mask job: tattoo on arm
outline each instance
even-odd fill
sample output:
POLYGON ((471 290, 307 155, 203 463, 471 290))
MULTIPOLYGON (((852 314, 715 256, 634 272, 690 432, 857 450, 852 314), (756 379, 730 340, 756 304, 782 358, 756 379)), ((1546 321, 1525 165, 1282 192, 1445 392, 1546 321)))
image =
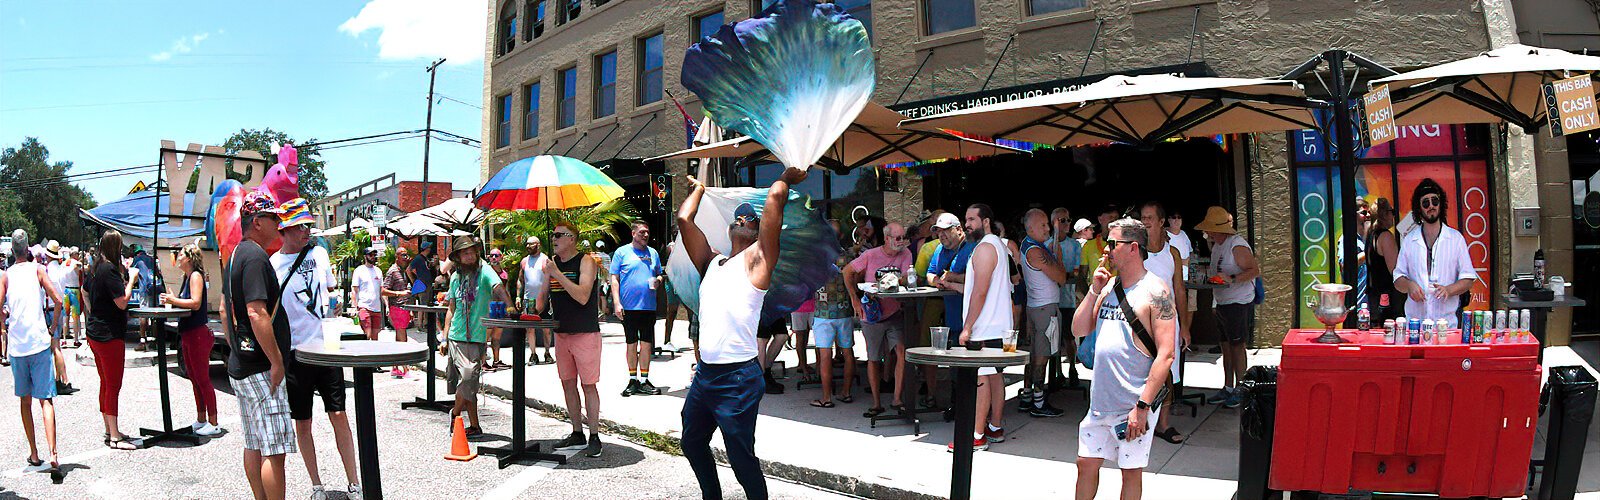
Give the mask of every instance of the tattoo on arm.
POLYGON ((1152 298, 1152 305, 1155 307, 1157 319, 1162 320, 1172 320, 1176 318, 1177 313, 1171 293, 1166 291, 1162 291, 1156 293, 1152 298))

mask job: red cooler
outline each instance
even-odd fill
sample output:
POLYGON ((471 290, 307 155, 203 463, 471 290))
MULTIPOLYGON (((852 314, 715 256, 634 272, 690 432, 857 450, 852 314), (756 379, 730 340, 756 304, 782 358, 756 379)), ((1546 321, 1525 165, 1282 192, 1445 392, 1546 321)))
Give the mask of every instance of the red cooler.
POLYGON ((1429 493, 1447 497, 1522 497, 1536 429, 1540 378, 1536 344, 1440 345, 1383 345, 1381 336, 1340 330, 1340 335, 1354 344, 1321 344, 1313 342, 1324 330, 1291 330, 1284 341, 1278 381, 1276 416, 1269 485, 1272 489, 1344 494, 1352 490, 1398 493, 1429 493))

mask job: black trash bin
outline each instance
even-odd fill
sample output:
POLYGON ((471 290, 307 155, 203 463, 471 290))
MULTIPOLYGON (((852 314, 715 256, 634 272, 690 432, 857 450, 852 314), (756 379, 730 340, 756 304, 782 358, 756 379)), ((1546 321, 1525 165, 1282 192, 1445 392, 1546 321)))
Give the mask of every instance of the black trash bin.
POLYGON ((1241 407, 1240 428, 1239 470, 1237 500, 1262 500, 1279 496, 1268 488, 1275 416, 1278 366, 1254 366, 1249 368, 1239 384, 1244 395, 1241 407))
POLYGON ((1550 367, 1550 375, 1541 398, 1548 421, 1543 469, 1535 499, 1569 499, 1575 496, 1579 473, 1586 446, 1587 434, 1596 404, 1596 379, 1583 368, 1578 366, 1550 367))

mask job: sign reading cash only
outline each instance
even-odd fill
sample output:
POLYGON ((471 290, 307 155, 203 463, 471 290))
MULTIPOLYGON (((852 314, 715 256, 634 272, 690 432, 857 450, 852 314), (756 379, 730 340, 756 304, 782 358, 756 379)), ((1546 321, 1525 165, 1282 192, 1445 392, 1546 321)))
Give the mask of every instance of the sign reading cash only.
POLYGON ((1370 148, 1393 140, 1398 137, 1398 128, 1395 124, 1389 89, 1387 85, 1380 85, 1362 97, 1361 104, 1363 117, 1362 124, 1362 132, 1363 146, 1370 148))
POLYGON ((1600 113, 1597 114, 1595 96, 1590 75, 1585 74, 1566 79, 1554 81, 1543 86, 1550 131, 1552 136, 1568 135, 1593 129, 1600 128, 1600 113))

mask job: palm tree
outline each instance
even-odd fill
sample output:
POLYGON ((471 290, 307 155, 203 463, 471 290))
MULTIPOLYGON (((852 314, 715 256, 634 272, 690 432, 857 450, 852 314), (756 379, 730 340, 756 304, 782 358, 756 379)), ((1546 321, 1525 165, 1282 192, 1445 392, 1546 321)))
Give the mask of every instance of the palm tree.
POLYGON ((548 238, 555 225, 564 222, 574 226, 580 251, 587 252, 592 250, 592 242, 599 241, 619 242, 623 234, 619 229, 637 218, 637 211, 625 200, 621 198, 592 206, 553 210, 494 210, 489 213, 487 221, 493 229, 493 244, 503 249, 505 270, 515 279, 521 268, 519 264, 527 249, 523 243, 529 235, 538 236, 548 245, 548 238))

